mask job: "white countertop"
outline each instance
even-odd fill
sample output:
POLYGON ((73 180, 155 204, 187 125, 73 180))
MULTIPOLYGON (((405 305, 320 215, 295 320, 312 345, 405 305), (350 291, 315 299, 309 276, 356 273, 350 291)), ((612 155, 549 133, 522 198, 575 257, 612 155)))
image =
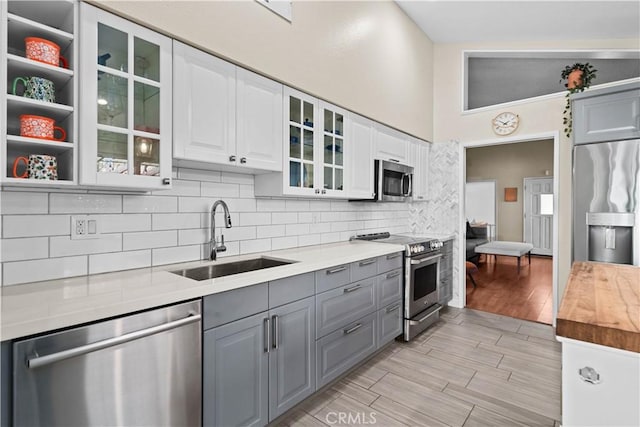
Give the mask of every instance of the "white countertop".
POLYGON ((3 287, 1 297, 0 324, 0 341, 8 340, 111 317, 222 292, 286 277, 293 276, 363 259, 380 256, 404 250, 403 246, 362 241, 355 241, 312 246, 223 258, 215 262, 219 264, 264 256, 296 261, 292 264, 201 281, 197 281, 174 274, 169 271, 212 264, 212 261, 199 261, 156 267, 3 287))

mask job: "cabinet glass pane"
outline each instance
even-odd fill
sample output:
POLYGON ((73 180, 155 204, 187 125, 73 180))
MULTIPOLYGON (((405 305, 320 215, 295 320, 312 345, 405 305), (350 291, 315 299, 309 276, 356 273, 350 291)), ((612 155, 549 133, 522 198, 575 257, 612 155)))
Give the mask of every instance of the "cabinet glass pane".
POLYGON ((344 142, 343 140, 339 138, 335 138, 334 142, 335 156, 335 164, 339 166, 343 166, 343 146, 344 142))
POLYGON ((97 99, 98 119, 98 123, 125 128, 128 126, 127 114, 128 108, 127 96, 128 90, 128 80, 105 72, 98 71, 97 81, 98 94, 97 99))
POLYGON ((304 104, 304 110, 303 114, 304 118, 304 125, 309 127, 313 127, 313 123, 314 117, 313 111, 314 107, 313 104, 309 103, 305 101, 304 104))
POLYGON ((333 168, 324 166, 324 188, 327 189, 333 189, 333 168))
POLYGON ((290 157, 300 159, 301 157, 300 129, 294 126, 290 126, 290 157))
POLYGON ((313 144, 313 132, 305 129, 304 132, 304 141, 303 156, 304 160, 314 161, 313 144))
POLYGON ((137 175, 158 176, 160 171, 159 156, 159 140, 138 136, 134 137, 134 174, 137 175))
POLYGON ((332 133, 334 132, 333 121, 333 114, 330 110, 325 110, 324 113, 324 131, 327 132, 332 133))
POLYGON ((314 169, 313 171, 314 167, 313 164, 304 163, 303 166, 304 174, 303 179, 304 187, 309 188, 313 188, 314 180, 314 175, 313 177, 314 169))
POLYGON ((343 190, 343 169, 336 168, 335 171, 335 187, 333 187, 337 190, 343 190))
POLYGON ((156 81, 160 81, 160 49, 158 45, 146 41, 135 36, 134 41, 134 74, 137 76, 142 77, 156 81))
POLYGON ((336 113, 335 117, 335 134, 338 135, 342 135, 344 134, 343 129, 344 131, 344 119, 343 115, 336 113))
POLYGON ((324 155, 324 163, 329 164, 333 164, 333 138, 330 136, 325 135, 324 138, 324 145, 323 149, 324 155))
POLYGON ((301 185, 301 166, 300 162, 290 161, 289 170, 290 178, 290 182, 289 186, 292 187, 300 187, 301 185))
POLYGON ((290 109, 289 116, 289 121, 297 123, 301 123, 301 103, 300 99, 291 96, 289 105, 290 109))
POLYGON ((126 72, 128 71, 128 38, 127 33, 118 30, 98 22, 98 52, 97 63, 104 66, 126 72))
POLYGON ((136 82, 134 84, 134 125, 136 130, 139 130, 159 134, 160 101, 160 88, 136 82))
POLYGON ((98 130, 97 147, 97 171, 103 173, 109 173, 128 174, 128 151, 127 134, 116 133, 98 130))

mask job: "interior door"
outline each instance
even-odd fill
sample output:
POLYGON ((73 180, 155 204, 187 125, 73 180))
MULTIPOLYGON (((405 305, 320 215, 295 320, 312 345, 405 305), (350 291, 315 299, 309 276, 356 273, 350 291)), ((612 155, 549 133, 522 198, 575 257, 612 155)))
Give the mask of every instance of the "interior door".
POLYGON ((542 255, 553 255, 553 250, 552 246, 553 238, 553 177, 546 177, 544 178, 524 178, 524 241, 533 245, 532 253, 542 255))

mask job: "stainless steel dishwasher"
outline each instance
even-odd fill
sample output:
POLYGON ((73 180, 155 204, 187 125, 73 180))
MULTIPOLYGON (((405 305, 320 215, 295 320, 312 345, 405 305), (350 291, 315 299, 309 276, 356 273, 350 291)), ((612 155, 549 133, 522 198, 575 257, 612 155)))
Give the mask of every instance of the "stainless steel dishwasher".
POLYGON ((14 343, 13 414, 14 426, 201 426, 201 314, 200 301, 193 301, 75 328, 14 343))

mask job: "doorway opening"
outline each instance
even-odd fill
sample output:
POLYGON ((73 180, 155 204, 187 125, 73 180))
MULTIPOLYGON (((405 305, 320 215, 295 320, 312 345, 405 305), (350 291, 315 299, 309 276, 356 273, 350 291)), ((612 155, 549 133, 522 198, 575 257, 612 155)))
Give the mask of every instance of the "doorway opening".
POLYGON ((557 195, 558 141, 557 132, 544 136, 538 135, 525 137, 466 143, 461 146, 462 185, 464 205, 461 209, 465 230, 461 239, 466 251, 460 251, 465 273, 461 284, 462 306, 516 318, 555 325, 557 298, 557 195), (484 191, 482 195, 468 193, 484 191))

